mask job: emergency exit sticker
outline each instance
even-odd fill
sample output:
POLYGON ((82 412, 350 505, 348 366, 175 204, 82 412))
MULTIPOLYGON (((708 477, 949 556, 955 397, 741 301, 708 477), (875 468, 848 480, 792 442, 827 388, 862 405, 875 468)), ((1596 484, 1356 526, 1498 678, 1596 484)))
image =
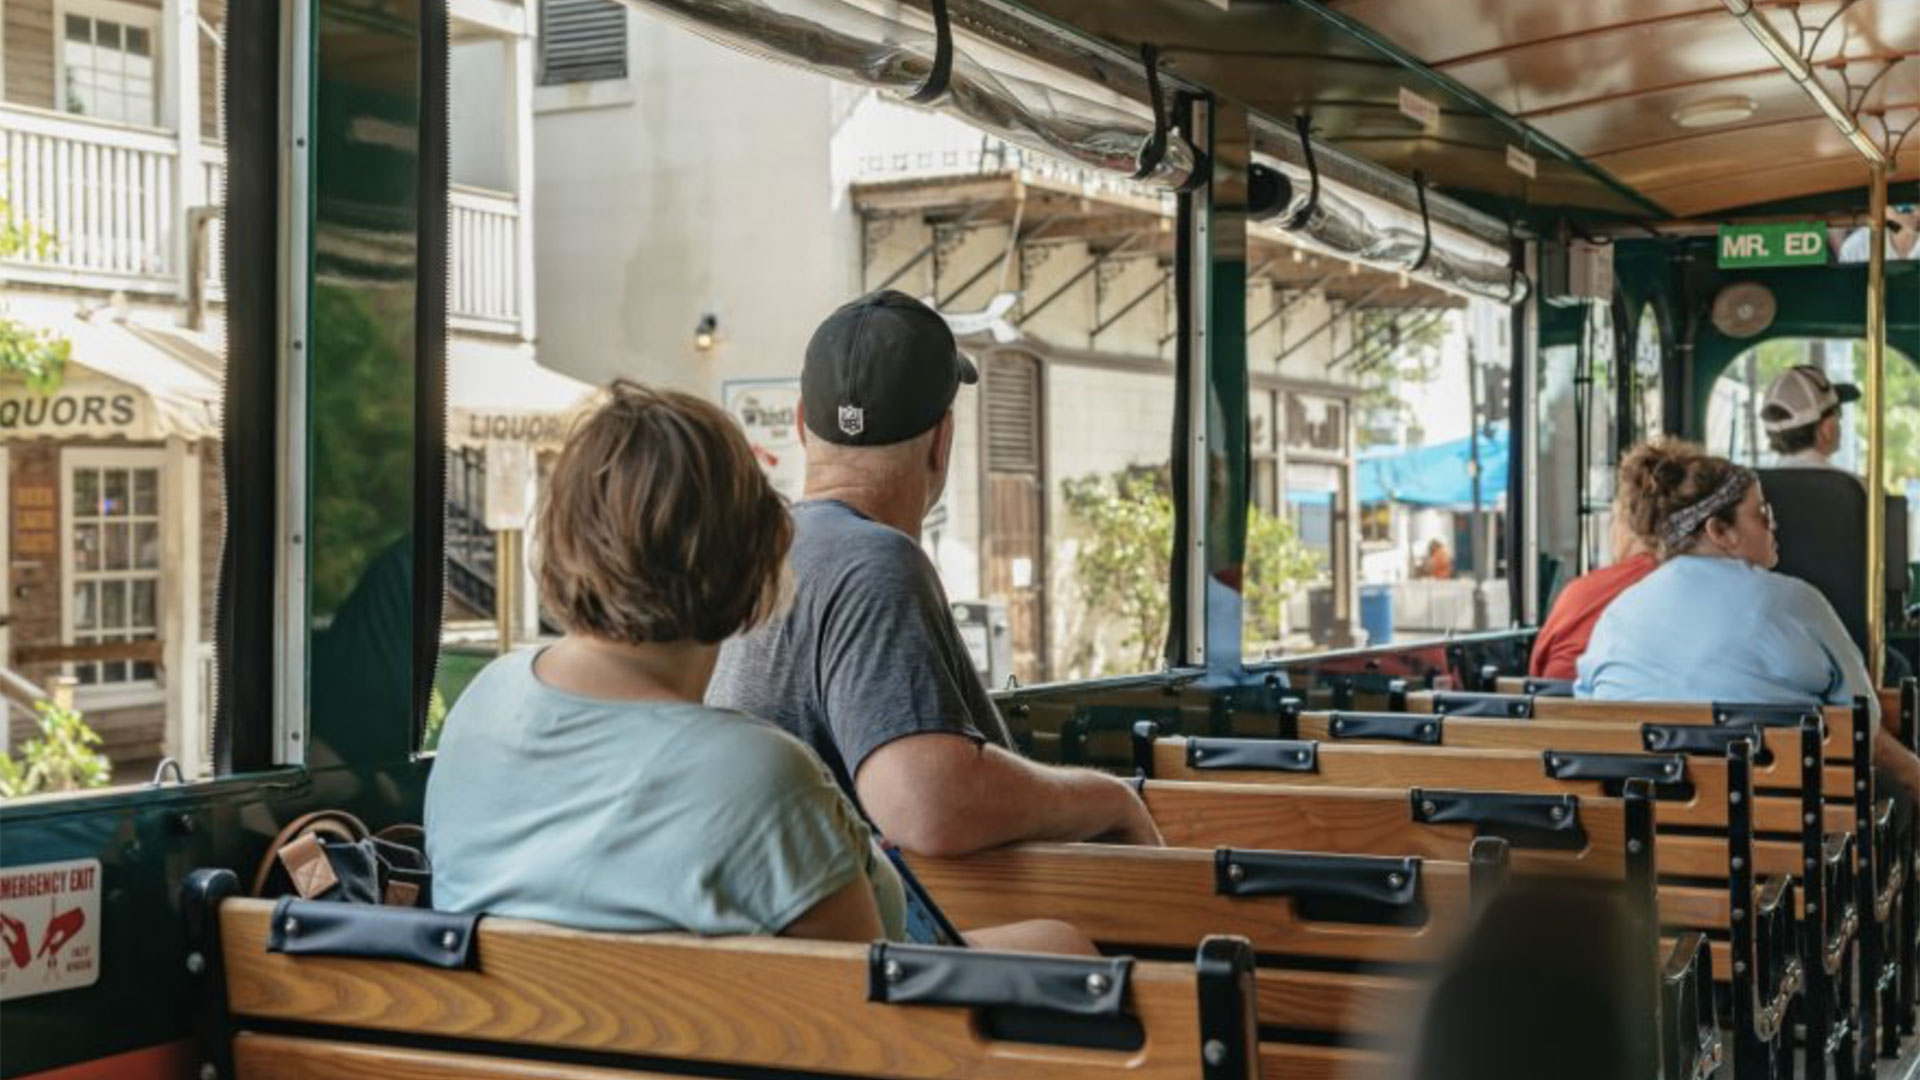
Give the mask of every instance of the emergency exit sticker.
POLYGON ((93 986, 99 976, 100 862, 92 859, 0 869, 0 1001, 93 986))

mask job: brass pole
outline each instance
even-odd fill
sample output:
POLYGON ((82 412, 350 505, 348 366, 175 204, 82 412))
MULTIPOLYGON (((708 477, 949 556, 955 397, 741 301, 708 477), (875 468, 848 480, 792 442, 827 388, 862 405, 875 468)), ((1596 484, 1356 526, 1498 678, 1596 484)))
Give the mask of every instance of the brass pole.
POLYGON ((514 614, 518 599, 520 529, 507 529, 496 532, 495 581, 495 613, 497 637, 497 652, 503 655, 512 650, 514 642, 514 614))
POLYGON ((1886 612, 1886 561, 1885 404, 1884 381, 1886 338, 1885 256, 1887 227, 1887 172, 1885 164, 1874 164, 1870 175, 1870 252, 1868 272, 1866 329, 1867 347, 1867 369, 1864 382, 1864 404, 1870 426, 1867 463, 1867 664, 1876 686, 1884 682, 1886 612))

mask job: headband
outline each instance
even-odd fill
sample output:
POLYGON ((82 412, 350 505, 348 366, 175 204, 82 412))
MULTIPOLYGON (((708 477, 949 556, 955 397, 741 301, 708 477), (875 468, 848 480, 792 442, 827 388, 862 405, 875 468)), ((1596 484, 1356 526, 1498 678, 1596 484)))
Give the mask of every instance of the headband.
POLYGON ((1754 474, 1747 468, 1735 466, 1733 474, 1716 490, 1701 500, 1670 515, 1662 529, 1661 538, 1662 545, 1669 550, 1676 550, 1702 528, 1707 520, 1724 509, 1739 502, 1754 481, 1754 474))

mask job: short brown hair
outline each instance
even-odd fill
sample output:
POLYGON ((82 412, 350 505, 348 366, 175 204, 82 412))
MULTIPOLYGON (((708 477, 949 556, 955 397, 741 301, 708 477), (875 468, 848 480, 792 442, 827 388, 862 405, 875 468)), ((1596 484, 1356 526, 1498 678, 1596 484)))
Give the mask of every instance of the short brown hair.
POLYGON ((714 644, 767 620, 779 604, 782 569, 793 531, 788 507, 767 481, 744 435, 721 409, 699 398, 618 379, 607 390, 604 402, 576 426, 560 452, 540 502, 538 578, 542 604, 568 631, 628 644, 688 641, 714 644))
MULTIPOLYGON (((1696 444, 1675 438, 1659 438, 1631 449, 1619 467, 1617 512, 1623 514, 1631 531, 1664 559, 1680 553, 1669 549, 1662 539, 1668 522, 1675 513, 1701 502, 1723 486, 1740 468, 1731 461, 1712 455, 1696 444)), ((1728 524, 1734 523, 1738 502, 1711 515, 1728 524)), ((1697 531, 1687 538, 1690 543, 1697 531)))

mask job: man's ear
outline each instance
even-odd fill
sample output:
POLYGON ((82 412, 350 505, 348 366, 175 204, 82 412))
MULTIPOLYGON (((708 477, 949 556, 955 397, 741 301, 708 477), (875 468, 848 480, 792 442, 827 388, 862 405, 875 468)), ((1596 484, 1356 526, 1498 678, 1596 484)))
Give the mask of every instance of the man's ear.
POLYGON ((809 433, 805 418, 805 406, 804 397, 796 400, 794 421, 796 425, 798 439, 804 451, 809 440, 809 433))
POLYGON ((945 470, 949 465, 957 426, 954 412, 950 408, 937 426, 929 447, 928 467, 936 472, 945 470))

